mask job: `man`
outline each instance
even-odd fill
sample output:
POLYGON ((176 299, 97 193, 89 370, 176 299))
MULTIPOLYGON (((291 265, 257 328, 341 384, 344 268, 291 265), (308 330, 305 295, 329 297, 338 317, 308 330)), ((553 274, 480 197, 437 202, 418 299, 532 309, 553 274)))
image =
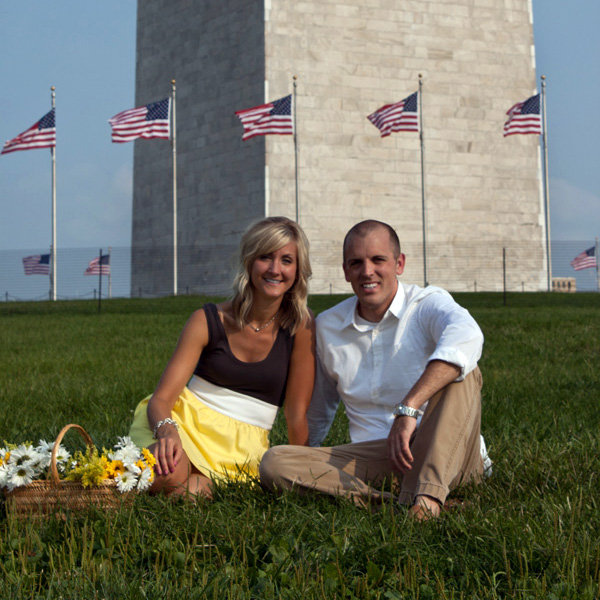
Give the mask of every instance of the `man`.
POLYGON ((260 467, 261 481, 266 488, 313 489, 324 493, 348 496, 361 505, 368 499, 378 500, 391 495, 372 486, 391 476, 397 476, 400 484, 399 502, 410 506, 411 514, 420 519, 438 515, 450 490, 461 483, 480 479, 484 469, 482 454, 487 458, 480 434, 481 375, 477 366, 484 337, 473 318, 441 288, 400 284, 397 277, 403 273, 406 260, 394 229, 385 223, 369 220, 357 224, 347 234, 343 245, 345 278, 352 286, 355 295, 321 314, 317 320, 317 376, 309 413, 310 441, 312 447, 320 444, 328 432, 340 400, 344 402, 349 421, 351 444, 329 448, 286 446, 274 447, 266 453, 260 467))

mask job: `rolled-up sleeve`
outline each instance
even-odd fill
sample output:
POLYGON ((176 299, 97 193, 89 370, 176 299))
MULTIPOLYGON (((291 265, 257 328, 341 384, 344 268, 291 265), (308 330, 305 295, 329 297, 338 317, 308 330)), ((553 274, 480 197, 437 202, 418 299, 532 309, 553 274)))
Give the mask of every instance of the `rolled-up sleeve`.
POLYGON ((336 384, 327 373, 322 363, 319 353, 317 353, 317 361, 315 381, 311 402, 307 414, 309 429, 309 446, 319 446, 326 436, 330 428, 336 413, 340 398, 336 388, 336 384))
POLYGON ((461 372, 456 381, 461 380, 476 367, 481 356, 484 338, 481 330, 469 312, 455 302, 449 294, 433 294, 425 299, 419 308, 422 312, 423 322, 427 324, 428 330, 435 344, 435 349, 430 355, 427 361, 440 360, 453 364, 460 368, 461 372))

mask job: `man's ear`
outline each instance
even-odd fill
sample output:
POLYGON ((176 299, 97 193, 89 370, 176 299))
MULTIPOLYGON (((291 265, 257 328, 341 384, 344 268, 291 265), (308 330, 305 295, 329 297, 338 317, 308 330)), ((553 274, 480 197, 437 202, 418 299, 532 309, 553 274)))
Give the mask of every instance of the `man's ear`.
POLYGON ((342 267, 344 272, 345 280, 348 282, 350 282, 348 275, 345 260, 342 264, 342 267))
POLYGON ((400 276, 403 272, 405 267, 406 262, 406 258, 404 254, 402 253, 401 253, 396 260, 396 274, 400 276))

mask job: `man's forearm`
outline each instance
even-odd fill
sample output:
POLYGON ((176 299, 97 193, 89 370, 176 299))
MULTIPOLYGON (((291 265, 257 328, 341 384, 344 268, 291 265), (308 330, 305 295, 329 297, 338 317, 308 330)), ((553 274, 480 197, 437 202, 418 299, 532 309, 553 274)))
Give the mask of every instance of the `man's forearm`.
POLYGON ((456 380, 459 376, 461 371, 459 367, 450 363, 439 360, 434 360, 429 362, 423 373, 408 393, 402 400, 403 404, 416 409, 420 409, 422 405, 429 401, 430 398, 445 387, 456 380))

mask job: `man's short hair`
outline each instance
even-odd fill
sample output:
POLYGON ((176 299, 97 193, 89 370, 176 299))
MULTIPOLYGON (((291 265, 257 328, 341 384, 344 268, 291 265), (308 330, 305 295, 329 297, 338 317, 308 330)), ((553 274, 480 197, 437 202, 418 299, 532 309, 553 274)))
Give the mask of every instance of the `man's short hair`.
POLYGON ((393 252, 394 258, 398 258, 401 253, 401 248, 398 236, 395 230, 388 224, 377 220, 369 219, 355 224, 347 233, 343 242, 343 257, 344 263, 346 256, 346 248, 352 238, 356 236, 360 237, 364 237, 373 231, 379 228, 385 229, 388 233, 393 252))

